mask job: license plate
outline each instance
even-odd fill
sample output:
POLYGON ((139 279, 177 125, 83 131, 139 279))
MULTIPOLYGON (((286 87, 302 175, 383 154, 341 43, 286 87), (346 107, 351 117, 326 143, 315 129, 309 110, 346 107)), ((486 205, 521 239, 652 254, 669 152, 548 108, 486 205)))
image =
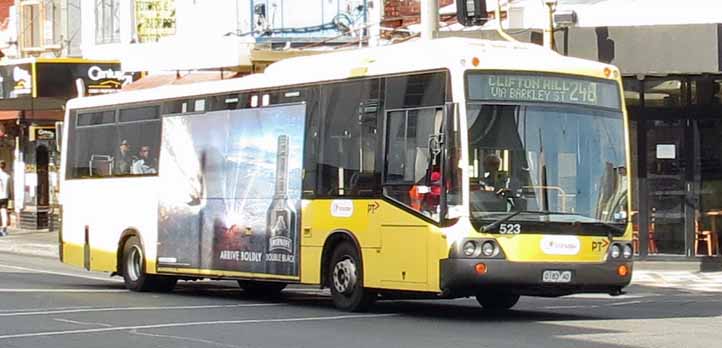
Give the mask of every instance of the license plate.
POLYGON ((542 277, 542 281, 546 283, 567 283, 571 282, 572 278, 572 271, 566 270, 567 271, 557 270, 547 270, 543 272, 542 277))

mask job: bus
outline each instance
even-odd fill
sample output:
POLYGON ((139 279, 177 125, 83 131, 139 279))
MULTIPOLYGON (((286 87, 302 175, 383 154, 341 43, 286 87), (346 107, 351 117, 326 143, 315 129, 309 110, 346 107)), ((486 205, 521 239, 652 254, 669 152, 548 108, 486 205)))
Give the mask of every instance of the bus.
POLYGON ((65 263, 124 277, 126 288, 136 291, 171 291, 179 279, 233 279, 249 294, 275 294, 291 283, 328 287, 335 307, 348 311, 363 311, 378 299, 475 297, 484 309, 500 310, 512 308, 522 296, 561 296, 579 293, 619 294, 631 281, 632 265, 628 129, 620 73, 615 66, 567 57, 533 44, 448 38, 287 59, 271 65, 264 72, 234 79, 163 87, 69 100, 67 105, 62 148, 60 260, 65 263))

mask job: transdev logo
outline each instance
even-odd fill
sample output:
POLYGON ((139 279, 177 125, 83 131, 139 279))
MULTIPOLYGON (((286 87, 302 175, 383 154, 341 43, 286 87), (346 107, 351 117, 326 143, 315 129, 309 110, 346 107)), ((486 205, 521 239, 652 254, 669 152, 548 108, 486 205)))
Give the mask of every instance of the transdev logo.
POLYGON ((334 200, 331 205, 331 215, 335 217, 351 217, 353 214, 353 202, 350 200, 334 200))
POLYGON ((577 255, 580 250, 580 242, 578 237, 574 236, 546 236, 542 238, 540 244, 541 250, 548 255, 577 255))

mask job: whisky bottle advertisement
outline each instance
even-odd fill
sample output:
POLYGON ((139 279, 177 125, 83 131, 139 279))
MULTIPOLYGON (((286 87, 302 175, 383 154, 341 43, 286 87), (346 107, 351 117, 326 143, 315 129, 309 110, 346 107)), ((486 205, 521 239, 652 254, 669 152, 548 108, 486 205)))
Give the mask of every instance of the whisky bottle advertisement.
POLYGON ((268 273, 277 274, 293 274, 295 259, 295 248, 294 244, 296 227, 296 211, 288 196, 288 174, 289 140, 288 135, 280 135, 277 142, 275 188, 273 198, 267 212, 266 221, 267 237, 267 248, 266 261, 268 273))

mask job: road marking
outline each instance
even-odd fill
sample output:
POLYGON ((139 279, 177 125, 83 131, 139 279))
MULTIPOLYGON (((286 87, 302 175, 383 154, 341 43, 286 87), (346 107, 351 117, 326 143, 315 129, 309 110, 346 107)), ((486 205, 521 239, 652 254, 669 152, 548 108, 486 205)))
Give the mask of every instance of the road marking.
POLYGON ((75 306, 71 307, 61 307, 39 308, 20 308, 4 309, 0 309, 0 313, 7 312, 28 312, 44 310, 46 311, 53 310, 61 310, 78 309, 82 309, 97 308, 99 307, 89 306, 75 306))
POLYGON ((115 307, 93 308, 85 308, 61 310, 56 310, 28 312, 4 313, 0 313, 0 317, 24 316, 45 315, 76 313, 103 312, 120 311, 136 311, 151 310, 155 311, 160 310, 173 310, 196 309, 234 308, 247 307, 257 307, 276 306, 285 305, 281 303, 252 303, 250 304, 220 305, 181 306, 169 306, 163 307, 159 306, 147 307, 115 307))
POLYGON ((213 341, 196 338, 177 336, 157 334, 153 334, 140 332, 136 330, 131 330, 130 334, 135 334, 135 335, 152 337, 159 338, 166 338, 198 343, 202 343, 206 345, 211 345, 224 347, 235 348, 244 348, 241 346, 231 345, 213 341))
POLYGON ((347 315, 326 317, 307 317, 295 318, 273 319, 253 319, 243 320, 221 321, 185 322, 158 324, 134 326, 130 326, 103 328, 44 332, 27 333, 4 335, 0 335, 0 340, 20 338, 56 336, 120 331, 150 329, 199 326, 251 324, 270 323, 306 322, 315 321, 328 321, 337 320, 356 319, 379 318, 397 316, 400 314, 390 314, 347 315))
POLYGON ((130 292, 126 289, 68 289, 20 289, 4 288, 0 288, 0 293, 119 293, 130 292))
POLYGON ((89 322, 83 322, 66 319, 56 318, 54 320, 56 321, 74 324, 83 325, 95 325, 107 327, 112 327, 112 325, 108 324, 101 323, 95 322, 91 323, 89 322))
POLYGON ((555 309, 553 310, 560 309, 572 309, 591 308, 596 308, 601 307, 598 305, 562 305, 558 306, 546 306, 541 308, 546 309, 555 309))
POLYGON ((0 267, 5 268, 38 273, 41 273, 57 275, 87 279, 104 281, 111 282, 123 282, 123 280, 110 278, 102 278, 98 277, 75 274, 60 272, 56 272, 38 269, 23 267, 6 265, 0 264, 0 267))

